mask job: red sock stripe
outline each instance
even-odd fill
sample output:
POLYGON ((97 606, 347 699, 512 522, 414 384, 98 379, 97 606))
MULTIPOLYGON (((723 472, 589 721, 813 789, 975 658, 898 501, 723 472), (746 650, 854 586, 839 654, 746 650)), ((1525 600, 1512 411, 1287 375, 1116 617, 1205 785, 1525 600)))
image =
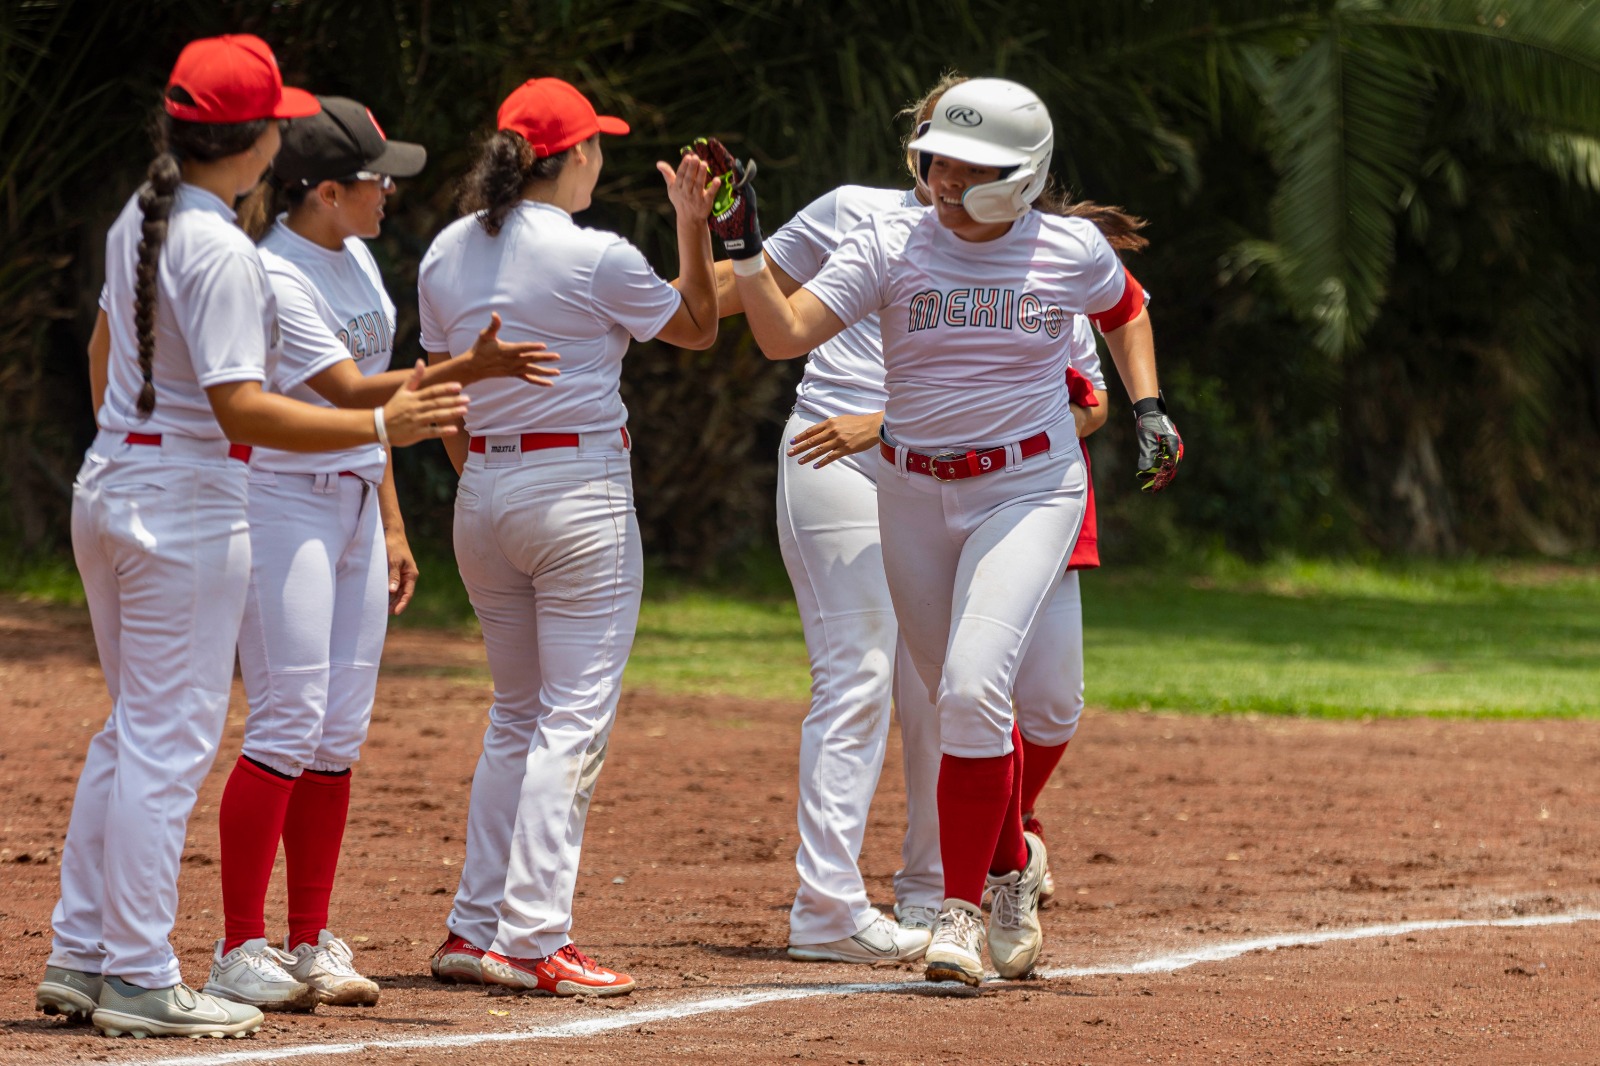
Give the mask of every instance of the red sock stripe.
POLYGON ((1027 862, 1027 845, 1024 837, 1021 816, 1021 789, 1024 773, 1024 747, 1019 728, 1013 723, 1012 732, 1013 751, 1011 757, 1012 772, 1004 815, 989 868, 990 873, 1003 874, 1024 868, 1027 862))
POLYGON ((289 948, 305 943, 316 944, 320 931, 328 925, 330 901, 348 813, 351 779, 349 772, 335 775, 305 770, 295 784, 283 828, 288 884, 289 948))
POLYGON ((1014 757, 966 758, 946 754, 942 756, 937 789, 940 847, 944 869, 946 897, 965 901, 976 907, 981 903, 985 882, 1011 798, 1014 757))
POLYGON ((225 924, 224 953, 247 941, 264 936, 264 904, 294 783, 241 757, 231 772, 219 806, 220 866, 225 924))
POLYGON ((1068 743, 1051 746, 1036 744, 1023 738, 1022 745, 1024 756, 1022 786, 1020 792, 1021 811, 1030 813, 1035 811, 1037 802, 1053 771, 1059 763, 1068 747, 1068 743))

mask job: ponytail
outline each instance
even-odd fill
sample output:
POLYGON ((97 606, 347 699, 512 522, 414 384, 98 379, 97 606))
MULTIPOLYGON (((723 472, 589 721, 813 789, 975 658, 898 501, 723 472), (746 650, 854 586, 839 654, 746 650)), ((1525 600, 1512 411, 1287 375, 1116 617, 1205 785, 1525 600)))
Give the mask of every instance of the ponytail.
POLYGON ((499 130, 485 140, 475 164, 462 181, 457 194, 457 208, 463 214, 474 214, 489 236, 497 236, 513 208, 523 199, 526 188, 531 182, 555 180, 564 168, 570 150, 551 156, 539 157, 525 137, 511 130, 499 130))
POLYGON ((312 189, 301 184, 285 188, 270 170, 267 177, 240 201, 236 211, 237 224, 253 242, 261 243, 281 215, 293 212, 305 203, 312 189))
POLYGON ((139 204, 143 217, 135 278, 134 315, 142 384, 137 400, 137 410, 141 418, 148 418, 155 409, 155 390, 153 380, 153 362, 155 350, 155 312, 158 294, 159 253, 167 235, 168 222, 174 198, 182 177, 178 159, 169 149, 156 156, 147 170, 147 184, 139 191, 139 204))
POLYGON ((1137 232, 1148 225, 1147 219, 1129 214, 1120 207, 1099 204, 1092 201, 1074 201, 1057 185, 1052 177, 1039 197, 1033 204, 1033 209, 1047 214, 1087 219, 1096 225, 1112 248, 1119 252, 1139 251, 1148 246, 1148 239, 1137 232))
MULTIPOLYGON (((148 418, 154 411, 156 403, 153 369, 160 254, 167 235, 172 207, 182 178, 181 163, 185 158, 209 163, 248 150, 266 130, 269 119, 227 124, 192 123, 172 118, 163 111, 158 114, 155 129, 157 154, 148 167, 146 184, 139 190, 138 203, 143 216, 135 276, 134 318, 142 383, 135 406, 140 418, 148 418)), ((192 107, 195 100, 183 89, 174 85, 167 90, 167 98, 192 107)))

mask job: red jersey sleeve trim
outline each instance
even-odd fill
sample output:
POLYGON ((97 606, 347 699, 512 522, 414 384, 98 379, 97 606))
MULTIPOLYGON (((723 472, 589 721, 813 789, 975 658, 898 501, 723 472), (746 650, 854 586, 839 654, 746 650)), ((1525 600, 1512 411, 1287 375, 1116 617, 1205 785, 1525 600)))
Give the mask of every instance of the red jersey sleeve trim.
POLYGON ((1143 287, 1124 266, 1125 286, 1121 299, 1111 309, 1088 316, 1102 334, 1119 329, 1135 319, 1146 304, 1143 287))

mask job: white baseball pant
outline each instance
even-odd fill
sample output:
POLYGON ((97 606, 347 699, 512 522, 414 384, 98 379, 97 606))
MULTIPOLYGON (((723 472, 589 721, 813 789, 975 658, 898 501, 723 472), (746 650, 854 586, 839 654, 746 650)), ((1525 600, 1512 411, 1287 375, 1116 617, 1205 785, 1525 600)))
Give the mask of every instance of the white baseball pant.
MULTIPOLYGON (((797 464, 780 449, 777 500, 779 543, 798 603, 812 674, 812 701, 801 728, 798 817, 799 843, 795 862, 800 881, 790 916, 790 944, 822 944, 854 935, 881 914, 869 902, 858 863, 871 801, 876 789, 887 746, 896 622, 883 571, 876 498, 875 464, 871 456, 854 456, 819 469, 797 464)), ((795 413, 783 430, 786 442, 817 420, 795 413)))
POLYGON ((165 988, 182 981, 181 971, 168 939, 176 917, 179 864, 197 788, 211 767, 224 728, 237 639, 250 571, 246 464, 226 458, 228 444, 166 435, 159 446, 126 444, 118 434, 99 434, 73 485, 72 538, 112 706, 107 724, 92 740, 76 793, 61 864, 61 897, 51 917, 55 935, 49 965, 114 975, 143 988, 165 988))
POLYGON ((627 450, 620 432, 582 434, 580 447, 519 453, 517 437, 487 437, 487 454, 470 454, 458 488, 454 528, 456 558, 484 636, 495 691, 483 751, 473 777, 462 878, 448 923, 451 930, 477 946, 518 959, 550 955, 570 943, 571 909, 586 817, 617 706, 620 679, 635 635, 642 587, 642 557, 627 450))
MULTIPOLYGON (((895 876, 895 895, 900 904, 941 909, 944 900, 943 873, 938 830, 937 783, 941 758, 939 716, 902 640, 897 649, 894 699, 900 720, 907 801, 907 830, 902 853, 902 868, 895 876)), ((1049 747, 1069 742, 1075 734, 1084 705, 1084 680, 1082 614, 1078 571, 1068 571, 1047 603, 1017 674, 1012 698, 1021 732, 1029 740, 1049 747)))
POLYGON ((881 459, 878 499, 886 576, 909 657, 938 709, 941 752, 967 758, 991 758, 1012 752, 1013 697, 1019 670, 1047 603, 1061 584, 1082 521, 1087 489, 1086 467, 1071 421, 1049 427, 1050 450, 1022 461, 1014 448, 1003 470, 948 483, 905 470, 905 448, 898 448, 893 466, 881 459))
POLYGON ((249 704, 242 754, 291 778, 306 770, 337 774, 356 762, 369 727, 387 622, 388 568, 375 486, 360 478, 333 474, 299 474, 256 470, 251 473, 249 510, 252 557, 250 585, 239 641, 239 662, 249 704))

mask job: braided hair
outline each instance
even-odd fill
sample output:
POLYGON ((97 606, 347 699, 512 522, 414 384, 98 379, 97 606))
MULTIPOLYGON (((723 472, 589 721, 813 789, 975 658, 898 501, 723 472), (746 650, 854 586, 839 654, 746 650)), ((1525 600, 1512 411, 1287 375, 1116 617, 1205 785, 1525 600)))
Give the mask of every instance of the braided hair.
MULTIPOLYGON (((267 129, 268 119, 222 124, 188 122, 173 118, 163 110, 157 114, 154 133, 157 154, 148 167, 146 184, 139 189, 138 200, 143 218, 135 276, 134 319, 142 384, 135 406, 141 418, 148 418, 155 410, 156 398, 153 373, 160 251, 166 239, 171 210, 182 178, 181 163, 185 160, 210 162, 249 150, 267 129)), ((177 86, 167 89, 167 98, 192 107, 195 102, 188 92, 177 86)))
POLYGON ((537 156, 531 144, 520 134, 511 130, 499 130, 486 139, 472 168, 461 182, 457 196, 457 208, 463 214, 474 214, 489 236, 498 235, 511 211, 523 198, 524 191, 531 182, 554 180, 562 172, 572 149, 549 156, 537 156))

